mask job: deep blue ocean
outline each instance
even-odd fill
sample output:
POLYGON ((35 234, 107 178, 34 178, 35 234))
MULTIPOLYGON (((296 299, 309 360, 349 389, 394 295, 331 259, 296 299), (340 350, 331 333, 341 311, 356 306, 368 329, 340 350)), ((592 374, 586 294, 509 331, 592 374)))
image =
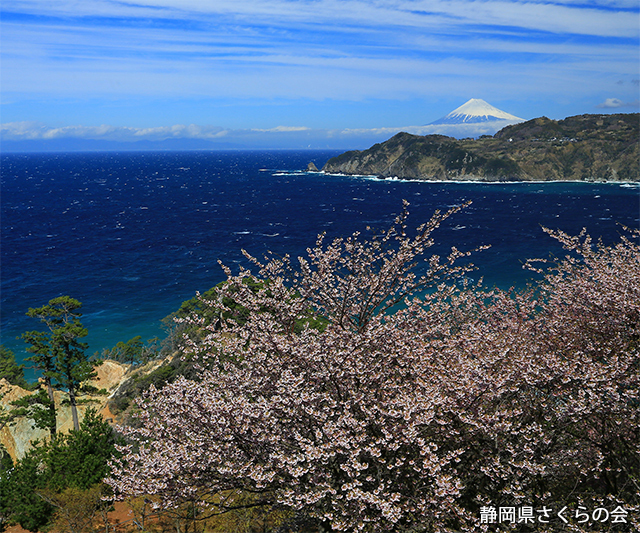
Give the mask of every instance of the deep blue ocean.
POLYGON ((39 307, 58 295, 69 295, 83 302, 83 322, 87 328, 90 355, 140 334, 144 339, 165 335, 160 321, 199 291, 204 291, 224 279, 218 260, 234 268, 244 261, 241 248, 259 257, 266 251, 297 256, 314 244, 317 233, 326 232, 330 238, 349 235, 368 226, 384 230, 401 210, 403 198, 410 202, 410 226, 416 227, 434 212, 471 199, 472 205, 446 222, 436 233, 434 251, 444 253, 452 245, 465 250, 489 243, 491 249, 477 254, 472 261, 480 268, 471 277, 483 276, 487 285, 522 286, 532 275, 521 267, 525 258, 563 254, 561 248, 540 229, 545 226, 576 234, 585 226, 591 235, 610 243, 617 241, 621 225, 640 227, 640 188, 635 184, 537 183, 522 184, 429 183, 327 175, 303 172, 311 160, 320 168, 336 151, 265 152, 193 152, 57 154, 8 154, 1 157, 1 312, 2 341, 21 360, 28 355, 19 334, 42 327, 38 321, 24 316, 29 307, 39 307))

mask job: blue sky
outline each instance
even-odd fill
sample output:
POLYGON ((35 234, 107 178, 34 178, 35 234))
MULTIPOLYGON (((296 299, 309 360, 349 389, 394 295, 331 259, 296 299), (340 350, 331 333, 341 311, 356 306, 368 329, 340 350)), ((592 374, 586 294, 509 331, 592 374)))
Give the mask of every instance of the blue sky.
POLYGON ((358 148, 402 130, 426 134, 425 126, 472 98, 480 98, 509 113, 527 119, 544 115, 556 119, 581 113, 637 112, 640 74, 638 0, 529 0, 525 2, 500 0, 118 0, 2 0, 1 108, 3 140, 56 140, 83 139, 125 141, 176 139, 207 140, 222 146, 358 148))

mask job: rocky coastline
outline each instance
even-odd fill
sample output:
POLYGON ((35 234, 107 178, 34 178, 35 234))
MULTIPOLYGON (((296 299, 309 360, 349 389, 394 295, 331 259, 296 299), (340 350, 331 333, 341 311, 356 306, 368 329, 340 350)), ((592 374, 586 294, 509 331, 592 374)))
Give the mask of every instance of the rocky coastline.
POLYGON ((322 172, 352 175, 372 175, 377 177, 437 181, 484 181, 488 182, 529 181, 640 182, 640 114, 580 115, 557 121, 542 117, 504 128, 493 136, 483 136, 477 139, 457 139, 441 135, 418 136, 402 132, 388 140, 363 151, 350 151, 328 160, 322 168, 322 172))

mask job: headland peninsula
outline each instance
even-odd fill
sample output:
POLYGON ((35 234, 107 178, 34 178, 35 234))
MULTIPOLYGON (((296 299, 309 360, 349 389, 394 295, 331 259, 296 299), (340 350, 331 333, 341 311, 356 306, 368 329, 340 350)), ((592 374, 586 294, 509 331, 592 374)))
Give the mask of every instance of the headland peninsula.
POLYGON ((403 132, 364 151, 350 151, 328 160, 322 168, 322 172, 352 175, 373 175, 379 177, 439 181, 599 181, 640 182, 640 113, 628 114, 589 114, 574 116, 558 121, 542 117, 506 127, 492 136, 484 135, 477 139, 469 138, 460 140, 442 135, 419 136, 403 132))

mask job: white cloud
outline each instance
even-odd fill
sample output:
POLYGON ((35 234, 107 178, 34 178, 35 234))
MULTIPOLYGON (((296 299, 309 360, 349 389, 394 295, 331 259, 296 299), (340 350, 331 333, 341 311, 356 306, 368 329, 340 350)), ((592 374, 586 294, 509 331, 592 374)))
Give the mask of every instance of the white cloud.
POLYGON ((267 129, 252 129, 250 130, 256 132, 271 133, 285 133, 307 131, 311 129, 307 127, 283 126, 278 126, 273 128, 267 129))
POLYGON ((225 136, 229 131, 221 128, 192 125, 177 125, 164 127, 146 128, 119 127, 110 125, 90 126, 83 126, 79 125, 54 128, 35 122, 13 122, 0 125, 0 134, 3 140, 41 140, 64 139, 95 139, 125 141, 131 141, 143 139, 156 140, 162 140, 172 138, 213 139, 225 136))
POLYGON ((635 107, 636 108, 640 105, 638 100, 631 102, 625 102, 617 98, 608 98, 600 104, 596 105, 597 108, 609 109, 620 108, 631 108, 635 107))
POLYGON ((518 123, 519 122, 506 121, 498 121, 481 123, 461 124, 447 124, 416 126, 408 126, 391 128, 355 129, 344 129, 339 131, 339 134, 345 136, 363 136, 390 137, 401 131, 415 135, 423 135, 436 134, 449 136, 458 138, 467 137, 476 137, 487 134, 492 135, 506 126, 518 123))
POLYGON ((436 125, 371 128, 315 129, 297 126, 282 126, 266 129, 224 129, 210 126, 182 125, 148 128, 134 128, 103 125, 95 127, 89 126, 73 126, 53 128, 35 122, 15 122, 0 125, 0 138, 5 141, 25 140, 84 139, 126 142, 133 142, 142 140, 159 141, 170 139, 196 139, 213 141, 223 138, 228 141, 238 141, 249 138, 266 142, 289 134, 304 133, 306 138, 312 138, 317 141, 342 139, 345 144, 352 142, 370 143, 383 141, 402 131, 416 135, 440 134, 455 137, 475 137, 485 134, 492 134, 513 122, 498 121, 494 123, 488 123, 457 125, 436 125))
POLYGON ((216 139, 227 135, 228 131, 221 128, 213 127, 203 127, 193 124, 188 125, 176 125, 164 127, 144 128, 135 129, 133 128, 126 128, 126 131, 131 132, 135 137, 142 138, 147 138, 157 140, 172 138, 210 139, 216 139))
POLYGON ((36 122, 21 121, 23 122, 17 122, 0 124, 0 138, 7 139, 23 139, 27 140, 43 138, 42 137, 45 126, 36 122))
POLYGON ((596 107, 601 108, 617 108, 622 107, 626 104, 619 99, 615 98, 607 98, 604 102, 596 106, 596 107))
POLYGON ((636 0, 595 1, 561 0, 553 2, 546 0, 511 1, 503 0, 380 0, 373 2, 366 0, 318 0, 311 2, 292 0, 215 0, 123 0, 116 2, 101 0, 59 0, 45 3, 40 0, 3 0, 3 9, 7 11, 66 17, 103 17, 192 20, 205 22, 220 16, 256 24, 267 24, 277 27, 293 23, 315 26, 335 24, 336 14, 340 17, 341 25, 349 26, 353 25, 375 27, 402 26, 440 31, 471 24, 533 29, 542 31, 607 36, 638 36, 637 18, 630 15, 629 11, 638 13, 636 0))
POLYGON ((159 141, 169 139, 191 139, 214 140, 230 136, 247 135, 252 133, 271 134, 277 134, 310 131, 310 128, 302 126, 279 126, 267 129, 234 130, 211 126, 187 125, 178 125, 144 128, 120 127, 108 125, 94 126, 84 126, 78 125, 53 128, 36 122, 14 122, 10 123, 0 124, 0 137, 4 140, 42 140, 65 139, 81 139, 106 140, 127 142, 143 140, 159 141))
MULTIPOLYGON (((260 102, 285 102, 294 106, 303 101, 424 101, 480 96, 496 100, 592 102, 612 89, 610 81, 637 75, 638 0, 244 0, 55 0, 3 0, 2 39, 3 98, 17 104, 2 111, 9 120, 20 120, 32 101, 42 102, 56 111, 78 100, 83 109, 67 122, 98 123, 105 120, 127 125, 129 117, 119 110, 119 101, 158 103, 156 116, 163 116, 175 102, 191 102, 190 111, 202 102, 241 103, 256 99, 260 102), (112 106, 119 115, 92 115, 88 101, 106 109, 112 106)), ((181 125, 136 131, 112 130, 111 136, 215 138, 228 135, 223 128, 200 130, 181 125)), ((211 108, 195 112, 173 113, 167 122, 222 122, 211 108)), ((234 123, 239 128, 285 123, 290 118, 261 119, 256 105, 256 122, 250 116, 234 123)), ((614 93, 627 102, 636 96, 618 89, 614 93)), ((42 120, 59 122, 63 112, 52 113, 42 120)), ((132 112, 131 122, 138 125, 149 123, 132 112)), ((47 135, 71 135, 71 130, 64 127, 47 135)), ((328 127, 347 127, 348 122, 338 121, 328 127)), ((74 135, 94 134, 77 130, 74 135)))

